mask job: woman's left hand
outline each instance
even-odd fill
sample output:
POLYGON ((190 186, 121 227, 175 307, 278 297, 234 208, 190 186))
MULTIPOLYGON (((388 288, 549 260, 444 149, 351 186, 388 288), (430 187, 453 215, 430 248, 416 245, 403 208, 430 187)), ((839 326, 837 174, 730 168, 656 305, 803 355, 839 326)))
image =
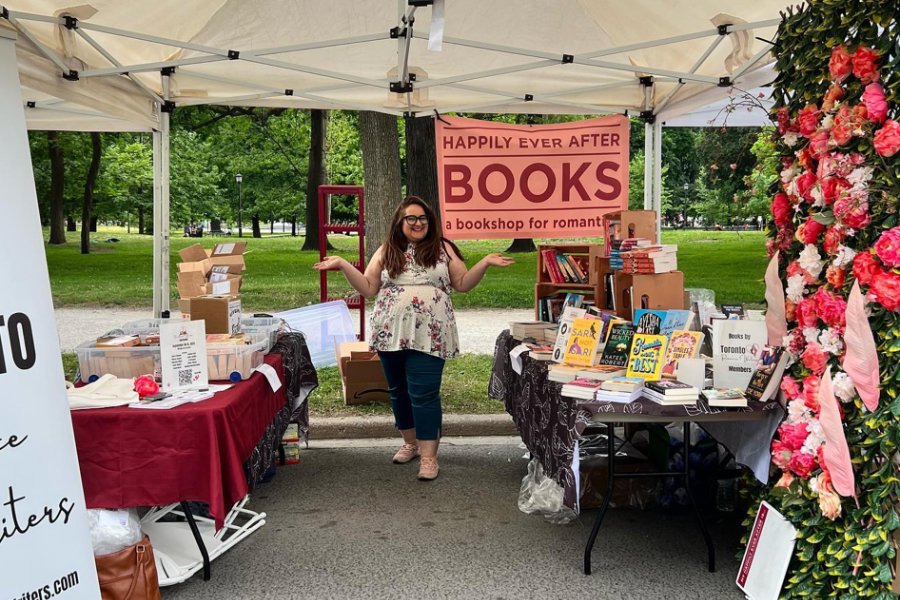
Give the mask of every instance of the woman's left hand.
POLYGON ((488 266, 501 267, 507 267, 515 262, 512 258, 504 256, 499 253, 493 253, 484 257, 483 259, 488 266))

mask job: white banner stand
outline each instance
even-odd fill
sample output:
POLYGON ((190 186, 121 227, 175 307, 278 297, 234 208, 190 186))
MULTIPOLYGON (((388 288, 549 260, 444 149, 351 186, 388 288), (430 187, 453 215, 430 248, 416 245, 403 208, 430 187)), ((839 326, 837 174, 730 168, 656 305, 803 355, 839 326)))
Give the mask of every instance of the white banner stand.
POLYGON ((0 279, 6 283, 0 293, 0 598, 38 598, 95 599, 100 597, 84 498, 64 383, 64 376, 50 288, 15 54, 15 32, 0 24, 0 173, 3 189, 0 218, 0 279))

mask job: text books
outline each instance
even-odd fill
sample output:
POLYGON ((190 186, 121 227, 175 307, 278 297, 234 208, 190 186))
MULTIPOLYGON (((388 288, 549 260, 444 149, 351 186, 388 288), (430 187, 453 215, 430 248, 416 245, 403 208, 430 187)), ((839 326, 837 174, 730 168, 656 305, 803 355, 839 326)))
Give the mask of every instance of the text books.
POLYGON ((700 390, 695 387, 673 379, 663 379, 665 380, 646 381, 643 392, 644 396, 660 404, 669 405, 690 405, 695 404, 699 397, 700 390))
POLYGON ((627 366, 627 376, 640 377, 646 380, 654 380, 659 379, 663 364, 663 359, 667 343, 666 337, 661 335, 635 334, 632 343, 627 366))

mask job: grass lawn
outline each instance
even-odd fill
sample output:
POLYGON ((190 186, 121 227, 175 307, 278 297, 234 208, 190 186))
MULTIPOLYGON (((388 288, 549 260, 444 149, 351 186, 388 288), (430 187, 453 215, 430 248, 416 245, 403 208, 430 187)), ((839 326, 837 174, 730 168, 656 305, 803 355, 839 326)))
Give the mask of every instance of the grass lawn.
MULTIPOLYGON (((48 265, 55 306, 102 306, 147 307, 151 306, 152 237, 126 233, 115 229, 101 229, 93 238, 92 254, 80 255, 78 233, 69 233, 68 244, 61 246, 46 246, 48 265), (114 237, 118 242, 105 241, 114 237)), ((685 286, 715 290, 717 303, 761 304, 764 293, 763 277, 766 264, 764 233, 756 232, 665 231, 662 241, 679 245, 679 267, 685 274, 685 286)), ((246 238, 249 253, 245 257, 247 268, 241 293, 244 312, 269 312, 304 306, 319 301, 319 277, 311 267, 318 259, 318 251, 301 251, 303 238, 282 237, 246 238)), ((454 296, 454 306, 461 308, 532 308, 537 253, 514 254, 517 263, 506 269, 494 269, 474 291, 454 296)), ((178 250, 198 241, 208 248, 218 241, 232 241, 238 238, 190 238, 172 237, 170 262, 172 298, 176 298, 178 250)), ((459 244, 469 265, 491 252, 503 252, 510 240, 464 241, 459 244)), ((357 238, 337 235, 330 238, 338 253, 350 257, 356 250, 357 238)), ((332 295, 338 295, 347 288, 337 274, 329 278, 332 295)))
MULTIPOLYGON (((80 255, 78 235, 70 233, 67 246, 46 246, 55 307, 87 305, 100 306, 149 307, 151 303, 152 237, 102 229, 95 236, 91 255, 80 255), (115 236, 118 242, 105 241, 115 236)), ((767 261, 765 254, 765 235, 760 232, 664 231, 663 242, 679 244, 678 260, 687 286, 714 289, 718 303, 761 305, 764 294, 763 277, 767 261)), ((311 267, 318 259, 318 251, 300 251, 303 238, 280 237, 244 238, 248 243, 247 268, 241 294, 244 312, 270 312, 319 302, 319 277, 311 267)), ((457 308, 532 308, 537 253, 515 254, 516 264, 506 269, 494 269, 474 291, 453 296, 457 308)), ((503 404, 486 399, 492 359, 490 355, 465 355, 446 364, 443 389, 443 406, 448 413, 470 414, 503 412, 503 404)), ((390 414, 389 405, 379 404, 349 407, 342 402, 340 379, 336 368, 319 369, 320 386, 310 398, 310 411, 316 416, 390 414)), ((487 254, 507 249, 509 239, 459 243, 469 265, 487 254)), ((237 237, 194 239, 172 238, 171 276, 173 300, 176 296, 178 250, 198 241, 208 248, 218 241, 235 241, 237 237)), ((338 235, 330 238, 339 253, 351 258, 357 247, 357 238, 338 235)), ((77 364, 74 355, 63 355, 67 377, 72 380, 77 364)), ((340 279, 332 274, 331 280, 337 285, 340 279)), ((345 287, 333 285, 338 294, 345 287)), ((498 332, 505 324, 498 321, 498 332)))

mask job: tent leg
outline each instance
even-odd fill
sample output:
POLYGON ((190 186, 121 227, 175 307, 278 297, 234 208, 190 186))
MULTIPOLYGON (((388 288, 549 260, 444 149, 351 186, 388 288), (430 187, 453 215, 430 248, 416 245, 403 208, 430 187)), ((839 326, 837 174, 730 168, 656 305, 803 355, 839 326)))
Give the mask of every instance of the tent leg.
POLYGON ((652 170, 654 162, 653 157, 654 148, 653 139, 654 129, 651 123, 645 122, 644 174, 644 210, 652 210, 653 204, 653 177, 652 170))
POLYGON ((662 146, 662 120, 656 119, 652 125, 653 131, 653 143, 654 147, 653 158, 653 208, 656 212, 657 217, 656 232, 657 242, 661 242, 661 176, 662 166, 661 162, 662 146))
POLYGON ((170 307, 169 256, 170 239, 169 234, 169 113, 160 111, 160 128, 153 132, 154 193, 153 232, 154 237, 153 252, 153 315, 159 318, 163 311, 168 311, 170 307))

